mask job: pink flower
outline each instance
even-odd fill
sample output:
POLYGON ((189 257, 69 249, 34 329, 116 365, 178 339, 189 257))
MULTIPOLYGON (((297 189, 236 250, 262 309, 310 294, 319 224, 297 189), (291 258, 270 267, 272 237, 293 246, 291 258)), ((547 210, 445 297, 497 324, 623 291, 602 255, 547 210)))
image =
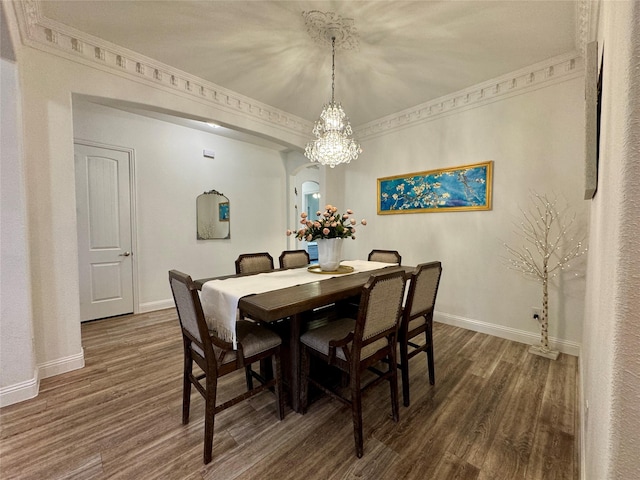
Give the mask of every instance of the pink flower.
MULTIPOLYGON (((350 237, 355 240, 356 229, 354 227, 357 223, 352 210, 348 209, 343 213, 338 212, 338 208, 330 204, 326 204, 324 212, 319 209, 316 213, 317 219, 311 222, 310 215, 305 212, 300 213, 300 221, 301 227, 297 230, 286 230, 287 236, 295 235, 298 240, 312 241, 319 238, 326 238, 333 236, 345 239, 350 237)), ((367 221, 362 219, 361 224, 366 225, 367 221)))

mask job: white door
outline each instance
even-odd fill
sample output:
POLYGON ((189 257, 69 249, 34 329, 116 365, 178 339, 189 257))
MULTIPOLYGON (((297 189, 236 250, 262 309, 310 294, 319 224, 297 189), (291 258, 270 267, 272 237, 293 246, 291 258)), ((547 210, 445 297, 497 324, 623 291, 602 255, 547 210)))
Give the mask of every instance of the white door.
POLYGON ((130 170, 130 153, 126 151, 95 146, 75 142, 74 149, 75 155, 76 197, 77 207, 81 320, 85 321, 129 313, 133 313, 133 283, 130 170))

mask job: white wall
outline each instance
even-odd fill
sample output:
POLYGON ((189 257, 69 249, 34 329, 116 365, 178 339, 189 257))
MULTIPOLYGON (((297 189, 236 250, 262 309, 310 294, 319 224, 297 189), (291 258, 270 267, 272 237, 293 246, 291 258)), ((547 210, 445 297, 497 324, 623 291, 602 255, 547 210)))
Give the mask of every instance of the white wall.
MULTIPOLYGON (((520 221, 519 206, 527 209, 529 189, 563 197, 578 214, 581 229, 586 233, 588 203, 583 200, 584 90, 582 78, 578 77, 559 83, 432 120, 363 142, 363 155, 343 170, 345 178, 345 208, 355 209, 357 218, 368 218, 368 227, 360 227, 357 241, 347 243, 348 253, 363 257, 373 248, 397 249, 403 257, 403 262, 410 265, 433 260, 442 260, 443 275, 437 301, 437 319, 506 337, 534 343, 538 341, 539 326, 531 317, 531 307, 541 307, 541 285, 503 266, 501 259, 505 254, 503 242, 519 247, 523 243, 514 233, 513 223, 520 221), (376 215, 377 178, 488 161, 494 160, 493 207, 492 211, 376 215)), ((550 336, 558 338, 564 350, 576 354, 582 331, 584 287, 584 265, 563 276, 550 291, 550 336)))
POLYGON ((177 125, 90 103, 74 102, 73 114, 75 138, 134 149, 137 229, 137 249, 136 256, 139 284, 139 301, 143 311, 173 304, 166 272, 174 267, 197 278, 235 273, 234 259, 243 252, 269 251, 275 259, 286 246, 286 220, 284 207, 286 200, 286 174, 281 156, 277 151, 177 125), (213 188, 230 198, 231 238, 227 240, 196 240, 196 196, 213 188), (214 150, 215 159, 203 157, 203 149, 214 150))
POLYGON ((599 6, 601 12, 597 38, 600 50, 604 47, 601 137, 598 189, 591 206, 591 229, 585 324, 581 362, 583 374, 583 479, 637 479, 640 475, 640 313, 640 175, 640 2, 601 2, 599 6))
POLYGON ((5 23, 4 6, 0 6, 0 43, 1 47, 0 64, 0 109, 1 114, 0 137, 1 162, 0 167, 0 256, 1 260, 0 275, 0 378, 0 406, 29 398, 37 394, 37 382, 36 363, 33 345, 33 332, 31 302, 31 285, 29 273, 28 233, 21 137, 20 91, 14 53, 5 23))

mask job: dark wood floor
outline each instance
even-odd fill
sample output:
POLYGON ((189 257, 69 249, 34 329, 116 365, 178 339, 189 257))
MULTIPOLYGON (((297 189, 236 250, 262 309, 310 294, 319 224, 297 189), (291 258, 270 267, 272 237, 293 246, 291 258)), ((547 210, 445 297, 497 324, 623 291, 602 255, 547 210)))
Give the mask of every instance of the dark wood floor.
MULTIPOLYGON (((193 394, 191 424, 181 426, 181 389, 182 345, 175 311, 166 310, 84 324, 82 331, 86 368, 41 381, 39 397, 0 410, 0 478, 5 479, 305 479, 536 479, 578 479, 576 412, 577 359, 563 354, 556 362, 528 354, 525 345, 441 324, 435 324, 436 386, 430 386, 426 378, 426 361, 420 356, 411 361, 412 405, 400 410, 400 423, 391 421, 387 382, 368 391, 364 398, 364 458, 355 458, 350 408, 324 397, 313 403, 304 417, 289 410, 283 422, 277 420, 272 393, 266 392, 221 413, 216 419, 212 464, 202 464, 203 402, 198 393, 193 394)), ((244 388, 244 376, 241 371, 222 382, 221 390, 229 395, 244 388)))

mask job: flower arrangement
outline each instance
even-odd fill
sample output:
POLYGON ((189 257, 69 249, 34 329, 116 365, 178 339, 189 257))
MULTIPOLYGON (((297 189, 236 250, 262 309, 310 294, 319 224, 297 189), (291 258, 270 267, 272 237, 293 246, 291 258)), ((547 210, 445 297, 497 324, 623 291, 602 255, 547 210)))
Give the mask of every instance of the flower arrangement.
MULTIPOLYGON (((351 217, 353 211, 348 209, 344 214, 337 213, 337 207, 330 205, 326 205, 324 212, 318 211, 316 214, 318 219, 314 221, 309 219, 307 213, 302 212, 300 224, 304 226, 296 231, 292 230, 287 230, 287 236, 294 234, 298 240, 304 240, 308 242, 319 239, 348 238, 355 239, 356 227, 357 221, 351 217)), ((364 226, 368 223, 363 219, 360 223, 364 226)))

